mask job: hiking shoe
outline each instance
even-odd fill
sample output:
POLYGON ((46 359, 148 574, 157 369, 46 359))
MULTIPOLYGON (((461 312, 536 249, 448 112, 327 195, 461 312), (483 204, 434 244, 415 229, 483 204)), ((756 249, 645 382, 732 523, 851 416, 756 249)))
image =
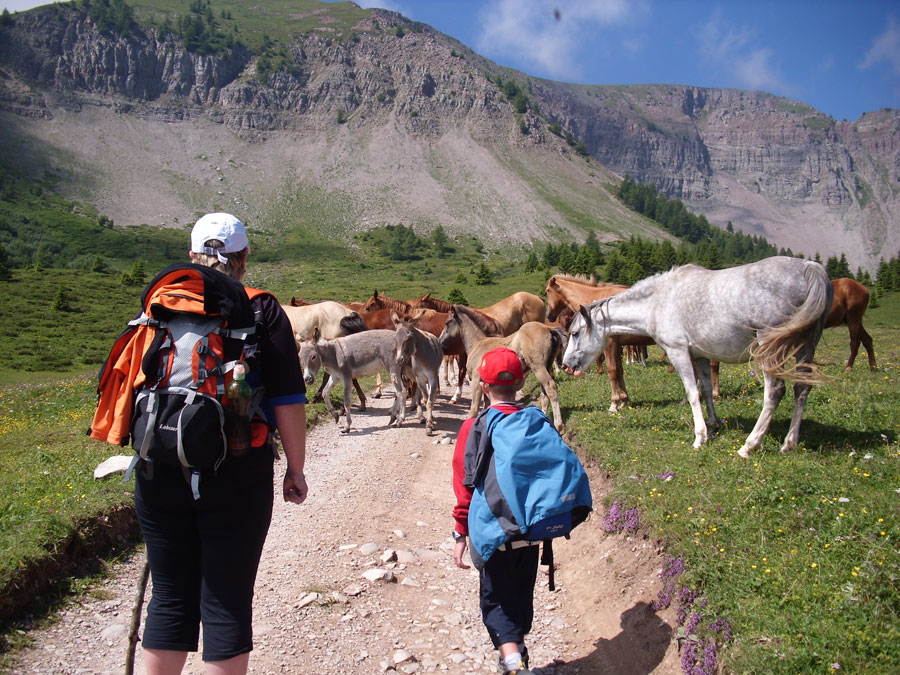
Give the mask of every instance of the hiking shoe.
POLYGON ((513 670, 507 670, 502 656, 498 657, 498 672, 504 675, 534 675, 528 668, 527 659, 527 650, 513 670))

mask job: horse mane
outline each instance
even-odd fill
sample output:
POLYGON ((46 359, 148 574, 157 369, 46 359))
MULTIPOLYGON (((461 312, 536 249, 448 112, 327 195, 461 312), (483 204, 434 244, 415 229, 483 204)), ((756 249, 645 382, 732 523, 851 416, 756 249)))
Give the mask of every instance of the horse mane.
POLYGON ((380 294, 379 297, 385 306, 387 308, 407 313, 411 310, 411 306, 408 302, 396 299, 380 294))
POLYGON ((474 308, 464 305, 452 305, 451 308, 469 317, 478 327, 482 331, 489 336, 503 336, 504 334, 501 326, 495 319, 484 313, 474 308))
POLYGON ((596 278, 592 274, 589 278, 587 275, 577 275, 560 273, 553 276, 559 280, 575 282, 591 286, 596 286, 607 283, 605 282, 598 282, 596 278))
POLYGON ((452 307, 452 303, 433 297, 428 293, 416 299, 412 304, 441 312, 448 313, 452 307))

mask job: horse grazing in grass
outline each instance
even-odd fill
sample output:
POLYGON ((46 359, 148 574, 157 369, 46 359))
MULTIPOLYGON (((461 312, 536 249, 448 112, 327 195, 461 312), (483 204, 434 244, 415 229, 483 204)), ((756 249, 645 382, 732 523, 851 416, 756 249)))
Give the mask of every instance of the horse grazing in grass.
POLYGON ((416 382, 415 401, 419 421, 426 423, 426 434, 430 436, 434 430, 434 422, 433 409, 435 400, 440 390, 439 371, 443 358, 443 350, 437 337, 433 334, 419 329, 418 325, 421 318, 401 318, 396 312, 392 312, 392 319, 395 325, 396 359, 405 375, 416 382), (423 397, 425 402, 423 415, 423 397))
POLYGON ((708 438, 697 386, 697 374, 705 398, 711 429, 719 426, 711 390, 709 359, 727 362, 743 362, 753 358, 764 377, 764 404, 759 419, 738 454, 744 457, 759 446, 785 390, 785 380, 793 380, 795 405, 791 424, 781 450, 786 451, 797 447, 800 421, 811 386, 822 378, 812 361, 833 297, 833 288, 823 267, 815 262, 780 256, 733 268, 713 271, 693 265, 682 266, 640 281, 629 290, 581 308, 570 325, 570 337, 562 365, 576 376, 605 348, 610 334, 648 335, 665 351, 681 378, 693 413, 695 449, 708 438), (789 358, 796 358, 796 366, 788 367, 789 358))
MULTIPOLYGON (((553 319, 566 309, 576 312, 580 307, 627 290, 629 286, 602 282, 569 275, 554 275, 547 282, 545 288, 548 304, 548 318, 553 319)), ((641 335, 611 335, 607 346, 603 351, 611 389, 611 401, 609 412, 613 413, 627 406, 629 398, 624 378, 623 355, 623 348, 632 347, 643 348, 643 358, 646 359, 646 347, 654 343, 651 338, 641 335)), ((711 364, 712 389, 714 398, 719 398, 719 363, 714 361, 711 364)))
POLYGON ((468 373, 471 383, 472 393, 469 416, 474 417, 480 408, 482 392, 480 386, 480 376, 477 370, 484 354, 491 349, 502 346, 511 349, 517 353, 525 371, 532 370, 541 386, 541 409, 546 411, 548 397, 553 409, 554 422, 557 429, 562 433, 563 423, 558 401, 558 390, 550 369, 565 345, 565 336, 563 332, 536 321, 528 322, 511 335, 493 337, 488 335, 482 316, 468 307, 461 305, 453 305, 440 339, 442 346, 459 337, 464 344, 468 357, 468 373))
MULTIPOLYGON (((344 384, 343 403, 346 416, 345 425, 340 433, 349 433, 351 426, 351 407, 350 403, 351 381, 387 369, 396 393, 396 400, 391 410, 390 426, 400 426, 405 418, 405 393, 401 377, 402 369, 396 359, 395 330, 369 330, 330 340, 321 338, 319 331, 314 331, 313 339, 301 341, 300 359, 304 372, 304 380, 308 385, 313 383, 320 369, 324 370, 331 376, 323 390, 324 401, 328 411, 334 417, 335 423, 339 423, 340 415, 333 409, 329 393, 338 379, 344 384)), ((365 400, 363 396, 361 409, 365 410, 365 400)))
POLYGON ((834 292, 834 300, 824 328, 830 328, 844 324, 848 325, 850 336, 850 354, 845 370, 851 372, 861 341, 865 348, 868 356, 870 370, 877 370, 872 339, 862 325, 862 317, 868 305, 870 295, 868 289, 862 284, 850 278, 840 278, 832 281, 834 292))

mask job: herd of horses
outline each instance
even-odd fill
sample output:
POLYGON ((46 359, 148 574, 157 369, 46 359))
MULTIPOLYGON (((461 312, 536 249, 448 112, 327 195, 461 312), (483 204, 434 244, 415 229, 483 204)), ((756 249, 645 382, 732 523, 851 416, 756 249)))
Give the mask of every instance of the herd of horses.
POLYGON ((376 291, 365 302, 341 303, 328 300, 310 303, 293 298, 284 308, 290 320, 307 384, 313 384, 320 370, 326 372, 319 393, 337 424, 341 415, 332 407, 329 394, 336 381, 343 383, 345 419, 342 432, 351 430, 351 392, 355 387, 363 411, 367 400, 356 378, 377 374, 375 397, 381 396, 381 371, 387 372, 397 395, 388 423, 397 427, 405 421, 407 396, 411 397, 429 436, 435 429, 433 407, 439 390, 439 371, 443 364, 445 381, 450 384, 451 361, 456 363, 455 390, 449 402, 457 403, 466 376, 471 383, 470 417, 482 406, 477 367, 485 351, 503 345, 517 352, 526 372, 533 372, 541 388, 541 409, 551 408, 556 428, 564 430, 554 373, 559 367, 579 377, 592 362, 605 363, 611 387, 611 413, 627 405, 628 395, 624 379, 623 350, 659 345, 682 380, 694 420, 694 447, 699 447, 719 424, 713 400, 718 397, 718 364, 754 360, 765 381, 762 413, 739 453, 745 457, 758 448, 789 382, 794 382, 794 411, 782 451, 797 447, 800 422, 810 387, 824 378, 812 356, 824 328, 847 324, 850 334, 850 355, 845 368, 851 370, 861 343, 866 349, 871 370, 876 368, 872 339, 861 324, 870 297, 866 287, 851 279, 829 280, 821 264, 780 256, 722 271, 687 264, 645 279, 631 287, 563 274, 552 276, 545 285, 545 299, 522 290, 483 309, 451 304, 426 294, 409 300, 396 300, 376 291), (706 420, 700 402, 701 392, 706 406, 706 420))

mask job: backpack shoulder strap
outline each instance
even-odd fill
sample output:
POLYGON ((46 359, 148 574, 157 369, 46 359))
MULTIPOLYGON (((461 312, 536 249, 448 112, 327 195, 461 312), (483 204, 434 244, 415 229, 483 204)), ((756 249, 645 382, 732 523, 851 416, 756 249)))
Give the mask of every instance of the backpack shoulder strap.
POLYGON ((487 470, 493 451, 490 434, 498 419, 506 415, 494 408, 488 407, 477 415, 473 424, 470 428, 467 439, 464 457, 464 469, 465 473, 463 483, 466 487, 474 487, 481 483, 487 470))

